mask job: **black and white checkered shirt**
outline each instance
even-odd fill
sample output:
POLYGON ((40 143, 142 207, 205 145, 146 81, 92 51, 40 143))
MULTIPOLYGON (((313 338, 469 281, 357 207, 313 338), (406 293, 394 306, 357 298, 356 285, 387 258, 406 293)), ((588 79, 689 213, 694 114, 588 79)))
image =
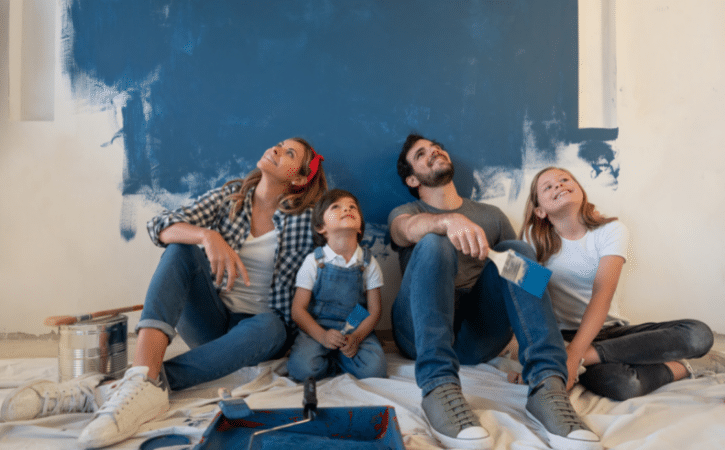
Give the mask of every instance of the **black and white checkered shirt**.
MULTIPOLYGON (((159 239, 159 233, 170 225, 181 222, 214 230, 220 233, 229 245, 238 253, 250 233, 253 189, 249 191, 244 201, 242 210, 233 220, 229 221, 229 213, 232 203, 224 200, 231 194, 240 191, 241 185, 237 183, 212 190, 201 196, 190 206, 182 207, 173 211, 166 210, 148 222, 147 227, 150 237, 156 246, 166 247, 159 239)), ((274 213, 273 220, 278 239, 275 255, 275 267, 270 292, 269 307, 279 314, 288 325, 293 325, 291 318, 291 305, 294 294, 296 274, 304 259, 314 248, 311 222, 312 208, 298 215, 291 215, 278 210, 274 213)), ((223 281, 222 286, 227 282, 223 281)))

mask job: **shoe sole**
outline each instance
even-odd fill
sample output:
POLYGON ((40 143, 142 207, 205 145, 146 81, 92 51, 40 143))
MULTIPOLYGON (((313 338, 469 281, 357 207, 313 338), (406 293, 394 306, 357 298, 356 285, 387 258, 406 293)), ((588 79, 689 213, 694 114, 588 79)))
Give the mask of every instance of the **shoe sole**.
POLYGON ((490 433, 487 437, 479 439, 463 439, 453 438, 437 431, 430 423, 424 413, 424 418, 433 435, 445 448, 454 449, 481 450, 491 450, 493 447, 494 441, 490 433))
POLYGON ((568 438, 551 433, 546 428, 540 421, 527 410, 526 411, 527 416, 538 426, 538 428, 545 433, 548 445, 552 448, 558 450, 603 450, 604 448, 600 441, 589 441, 573 439, 568 438))

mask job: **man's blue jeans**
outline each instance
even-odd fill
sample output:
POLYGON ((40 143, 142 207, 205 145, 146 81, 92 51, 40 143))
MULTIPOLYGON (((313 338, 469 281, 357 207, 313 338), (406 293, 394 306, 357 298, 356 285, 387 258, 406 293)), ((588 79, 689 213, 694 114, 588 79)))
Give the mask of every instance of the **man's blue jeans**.
MULTIPOLYGON (((416 381, 424 396, 438 386, 447 383, 460 384, 458 373, 460 364, 470 365, 488 361, 500 354, 515 333, 519 344, 519 359, 523 367, 522 375, 530 387, 534 387, 546 378, 554 375, 566 379, 566 350, 552 310, 548 291, 540 299, 500 277, 496 266, 489 261, 485 266, 477 282, 470 290, 456 292, 454 285, 457 269, 457 252, 447 237, 429 233, 416 244, 404 272, 400 290, 392 308, 392 322, 395 341, 401 351, 408 357, 415 360, 416 381)), ((532 259, 536 259, 531 247, 520 241, 503 241, 494 248, 499 251, 511 249, 532 259)))
POLYGON ((141 317, 135 331, 144 328, 155 328, 165 333, 171 342, 177 330, 191 350, 164 362, 164 367, 171 390, 179 390, 219 378, 246 366, 251 366, 275 357, 286 347, 287 329, 281 318, 272 312, 254 315, 230 312, 222 302, 212 281, 210 265, 202 249, 196 246, 179 244, 172 244, 167 247, 151 280, 141 317))

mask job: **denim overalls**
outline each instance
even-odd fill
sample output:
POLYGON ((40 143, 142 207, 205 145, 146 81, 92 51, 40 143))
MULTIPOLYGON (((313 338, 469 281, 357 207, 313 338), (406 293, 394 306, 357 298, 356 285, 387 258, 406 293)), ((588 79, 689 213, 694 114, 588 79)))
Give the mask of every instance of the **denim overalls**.
MULTIPOLYGON (((371 257, 369 249, 363 247, 363 258, 356 265, 346 268, 322 262, 324 255, 323 247, 317 247, 314 252, 315 259, 317 263, 317 278, 312 291, 312 298, 309 309, 310 313, 320 326, 326 329, 342 329, 349 314, 358 303, 365 306, 367 302, 363 273, 370 263, 371 257)), ((291 377, 297 380, 303 380, 310 376, 319 379, 333 375, 341 370, 358 378, 375 377, 385 377, 387 373, 383 349, 373 331, 360 343, 357 354, 349 359, 339 351, 326 348, 304 332, 300 331, 292 348, 288 363, 288 370, 291 377)))

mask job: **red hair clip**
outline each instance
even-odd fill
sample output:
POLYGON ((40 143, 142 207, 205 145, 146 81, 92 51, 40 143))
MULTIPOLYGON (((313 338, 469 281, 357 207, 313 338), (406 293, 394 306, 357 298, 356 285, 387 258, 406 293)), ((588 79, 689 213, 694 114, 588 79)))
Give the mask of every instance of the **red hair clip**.
POLYGON ((310 173, 307 178, 307 182, 306 185, 309 184, 316 174, 317 174, 319 167, 321 161, 324 161, 324 157, 321 155, 315 152, 314 148, 310 147, 313 154, 314 155, 309 164, 310 173))

